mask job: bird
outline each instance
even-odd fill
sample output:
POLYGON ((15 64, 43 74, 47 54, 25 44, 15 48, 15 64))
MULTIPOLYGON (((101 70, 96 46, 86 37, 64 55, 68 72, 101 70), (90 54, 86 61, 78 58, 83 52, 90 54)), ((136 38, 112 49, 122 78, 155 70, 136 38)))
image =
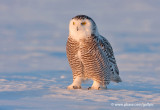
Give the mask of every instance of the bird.
POLYGON ((112 47, 108 40, 106 38, 99 34, 96 24, 92 18, 86 15, 77 15, 70 20, 69 25, 69 34, 66 45, 66 53, 68 60, 70 66, 72 71, 73 77, 73 83, 68 86, 67 89, 81 89, 81 84, 85 82, 87 80, 93 80, 93 83, 91 87, 88 87, 88 90, 92 89, 95 90, 103 89, 107 89, 107 85, 111 82, 109 81, 118 82, 116 83, 122 82, 122 81, 119 75, 119 71, 118 66, 117 66, 112 47))

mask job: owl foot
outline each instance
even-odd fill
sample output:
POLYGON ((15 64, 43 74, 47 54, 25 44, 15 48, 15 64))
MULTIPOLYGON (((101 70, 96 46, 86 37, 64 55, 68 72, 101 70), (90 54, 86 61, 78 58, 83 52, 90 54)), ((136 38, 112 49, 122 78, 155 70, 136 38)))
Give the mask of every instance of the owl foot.
POLYGON ((88 90, 97 90, 106 89, 106 86, 101 84, 100 82, 94 81, 91 87, 88 88, 88 90))
POLYGON ((94 81, 91 87, 88 88, 88 90, 92 90, 90 89, 94 90, 92 89, 96 90, 100 90, 101 86, 101 84, 99 82, 95 81, 94 81))
POLYGON ((81 86, 75 86, 71 85, 66 88, 70 90, 77 89, 81 89, 81 86))
POLYGON ((81 89, 81 85, 83 78, 79 77, 76 77, 72 84, 67 87, 67 89, 71 90, 72 89, 81 89))

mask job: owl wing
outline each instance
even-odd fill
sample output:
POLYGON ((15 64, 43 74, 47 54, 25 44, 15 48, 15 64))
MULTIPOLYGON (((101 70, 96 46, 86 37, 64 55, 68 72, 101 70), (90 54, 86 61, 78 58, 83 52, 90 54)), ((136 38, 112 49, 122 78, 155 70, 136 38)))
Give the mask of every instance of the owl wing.
POLYGON ((116 60, 114 56, 113 50, 111 45, 108 41, 107 39, 102 36, 99 36, 98 38, 100 45, 100 46, 106 55, 109 62, 109 64, 111 72, 111 80, 115 82, 121 82, 121 78, 119 76, 119 71, 118 67, 116 63, 116 60))

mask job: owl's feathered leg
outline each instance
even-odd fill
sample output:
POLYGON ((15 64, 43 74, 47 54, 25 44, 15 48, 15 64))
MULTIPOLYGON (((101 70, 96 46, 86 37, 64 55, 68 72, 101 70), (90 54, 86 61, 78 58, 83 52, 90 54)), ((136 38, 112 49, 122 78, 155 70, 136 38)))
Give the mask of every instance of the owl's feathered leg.
POLYGON ((106 87, 105 87, 98 82, 96 81, 94 81, 91 87, 88 88, 88 90, 92 89, 99 90, 103 88, 104 89, 106 89, 106 87))
POLYGON ((83 80, 83 78, 81 77, 76 77, 72 84, 67 87, 67 89, 81 89, 81 84, 83 80))

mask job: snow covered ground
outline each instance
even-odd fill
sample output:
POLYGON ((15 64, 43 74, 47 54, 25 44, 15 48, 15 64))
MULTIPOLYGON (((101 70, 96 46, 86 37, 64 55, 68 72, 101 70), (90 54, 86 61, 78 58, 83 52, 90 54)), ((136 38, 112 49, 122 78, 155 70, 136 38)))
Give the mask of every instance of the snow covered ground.
POLYGON ((160 16, 159 12, 160 8, 160 2, 157 0, 152 1, 148 0, 120 0, 111 1, 107 0, 83 0, 79 1, 71 0, 66 1, 62 0, 16 0, 12 1, 6 0, 0 0, 0 110, 80 110, 84 109, 91 110, 130 110, 159 110, 160 106, 160 24, 159 20, 160 16), (93 18, 98 26, 99 32, 109 40, 112 45, 119 68, 121 77, 123 82, 118 84, 111 82, 107 90, 86 90, 93 83, 90 81, 82 85, 82 90, 67 90, 66 87, 72 83, 72 74, 65 53, 65 46, 68 34, 68 26, 69 20, 77 14, 85 14, 93 18))

